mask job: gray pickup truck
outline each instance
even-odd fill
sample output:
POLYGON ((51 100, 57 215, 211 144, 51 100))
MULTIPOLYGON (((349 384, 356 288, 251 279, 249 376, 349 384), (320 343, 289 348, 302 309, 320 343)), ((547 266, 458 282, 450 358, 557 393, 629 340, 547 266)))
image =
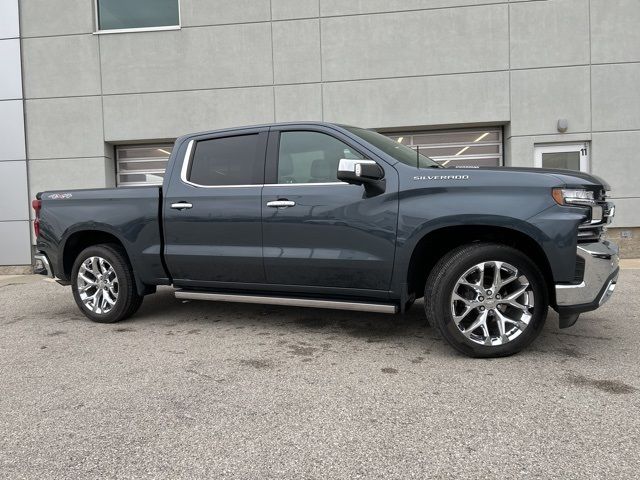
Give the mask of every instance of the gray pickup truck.
POLYGON ((445 168, 407 147, 370 130, 333 124, 311 122, 254 126, 187 135, 176 140, 161 187, 147 187, 41 192, 33 202, 37 240, 36 267, 63 285, 70 285, 77 305, 85 315, 96 322, 115 322, 131 316, 158 285, 172 285, 179 299, 258 303, 401 314, 422 296, 427 319, 453 347, 467 355, 479 357, 505 356, 519 351, 533 341, 543 327, 550 306, 559 313, 560 327, 573 326, 580 313, 596 309, 611 297, 618 275, 617 247, 601 238, 614 213, 614 205, 606 201, 607 184, 593 176, 573 171, 511 168, 445 168))

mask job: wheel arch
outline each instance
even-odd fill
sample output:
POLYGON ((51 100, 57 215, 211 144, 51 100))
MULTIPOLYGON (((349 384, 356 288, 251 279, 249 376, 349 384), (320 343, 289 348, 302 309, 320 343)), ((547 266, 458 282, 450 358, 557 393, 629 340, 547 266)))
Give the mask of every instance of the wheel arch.
POLYGON ((555 291, 551 266, 542 247, 531 235, 516 228, 487 224, 474 224, 470 225, 451 225, 435 229, 423 234, 415 243, 407 266, 405 280, 408 294, 418 298, 422 297, 427 279, 431 271, 440 258, 448 252, 462 245, 480 242, 490 242, 509 246, 522 252, 533 260, 540 269, 545 281, 551 305, 555 303, 555 291))
POLYGON ((137 290, 140 295, 145 295, 151 292, 150 287, 142 283, 137 273, 125 244, 121 238, 116 234, 105 229, 81 229, 74 231, 67 236, 61 249, 60 262, 60 266, 64 276, 62 280, 71 281, 71 274, 74 262, 80 253, 85 249, 92 246, 104 244, 116 245, 121 248, 125 256, 126 262, 131 266, 137 290))

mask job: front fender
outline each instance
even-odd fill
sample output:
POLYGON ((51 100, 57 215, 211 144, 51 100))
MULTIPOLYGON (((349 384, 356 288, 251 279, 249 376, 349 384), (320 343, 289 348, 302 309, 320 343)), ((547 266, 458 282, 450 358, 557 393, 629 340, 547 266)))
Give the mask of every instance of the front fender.
POLYGON ((482 214, 466 214, 445 216, 424 222, 409 230, 399 227, 396 267, 394 271, 394 291, 403 292, 403 283, 407 281, 412 256, 419 242, 426 236, 448 228, 456 227, 497 228, 518 233, 527 237, 537 245, 546 257, 554 282, 564 282, 572 280, 575 272, 575 258, 576 244, 575 229, 579 220, 572 220, 563 215, 565 222, 557 222, 559 217, 543 212, 537 217, 525 220, 507 216, 482 214))

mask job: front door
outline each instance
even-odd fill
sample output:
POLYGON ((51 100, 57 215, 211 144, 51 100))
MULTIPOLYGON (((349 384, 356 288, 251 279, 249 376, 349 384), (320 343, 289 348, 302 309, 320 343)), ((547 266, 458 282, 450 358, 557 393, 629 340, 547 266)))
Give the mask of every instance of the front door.
POLYGON ((182 164, 176 166, 164 198, 165 259, 176 286, 233 287, 233 283, 265 283, 265 278, 262 260, 261 201, 261 192, 264 181, 264 163, 268 128, 258 128, 193 138, 189 143, 182 164))
POLYGON ((281 127, 271 129, 267 169, 267 181, 262 194, 264 262, 267 282, 278 285, 325 287, 336 292, 346 289, 389 291, 395 248, 398 199, 396 170, 380 160, 386 176, 386 191, 382 194, 369 197, 362 186, 346 184, 337 180, 337 169, 340 158, 360 159, 371 157, 359 146, 353 146, 347 137, 332 129, 320 127, 291 130, 281 127))

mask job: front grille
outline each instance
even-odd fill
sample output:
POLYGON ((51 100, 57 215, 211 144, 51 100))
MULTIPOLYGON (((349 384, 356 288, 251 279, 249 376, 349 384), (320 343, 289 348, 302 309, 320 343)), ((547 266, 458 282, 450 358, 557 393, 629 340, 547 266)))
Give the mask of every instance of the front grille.
POLYGON ((596 206, 593 208, 602 207, 602 217, 600 220, 591 218, 591 215, 578 227, 577 242, 582 243, 596 242, 600 240, 605 232, 608 224, 610 223, 613 217, 615 210, 614 204, 606 201, 606 198, 603 192, 596 196, 596 206))

